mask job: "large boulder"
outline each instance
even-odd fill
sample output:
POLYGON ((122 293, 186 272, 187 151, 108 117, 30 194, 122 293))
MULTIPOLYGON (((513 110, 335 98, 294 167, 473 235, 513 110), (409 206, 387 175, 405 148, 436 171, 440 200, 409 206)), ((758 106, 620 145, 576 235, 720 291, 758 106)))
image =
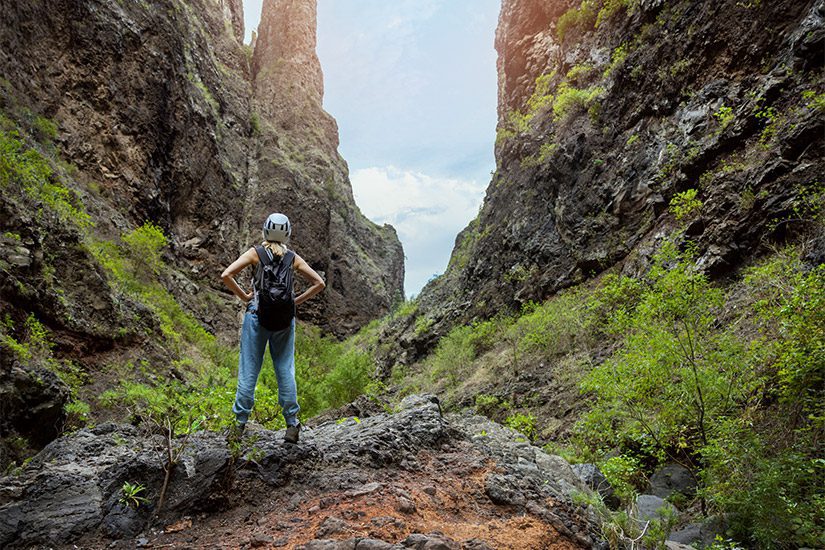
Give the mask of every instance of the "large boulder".
POLYGON ((695 495, 697 488, 697 482, 695 476, 684 466, 677 464, 667 464, 655 472, 650 478, 650 486, 647 492, 665 499, 676 493, 689 497, 695 495))

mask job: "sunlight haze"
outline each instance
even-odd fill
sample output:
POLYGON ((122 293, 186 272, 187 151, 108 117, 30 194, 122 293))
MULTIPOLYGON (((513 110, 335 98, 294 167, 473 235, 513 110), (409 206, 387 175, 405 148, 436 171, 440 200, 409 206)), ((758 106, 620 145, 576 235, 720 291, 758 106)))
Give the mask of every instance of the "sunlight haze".
MULTIPOLYGON (((338 120, 341 153, 349 165, 354 195, 363 213, 377 223, 391 223, 397 230, 406 254, 405 293, 415 296, 430 278, 445 271, 456 236, 477 213, 495 164, 493 151, 496 119, 496 80, 494 36, 500 5, 500 0, 318 0, 318 52, 325 80, 324 108, 338 120)), ((261 1, 244 1, 247 38, 260 18, 261 1)))

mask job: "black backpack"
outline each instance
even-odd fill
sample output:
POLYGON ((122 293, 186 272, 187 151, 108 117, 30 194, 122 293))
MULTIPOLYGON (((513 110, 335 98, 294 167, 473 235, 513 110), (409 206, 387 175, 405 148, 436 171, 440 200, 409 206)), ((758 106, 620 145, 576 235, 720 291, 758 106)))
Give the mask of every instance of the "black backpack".
POLYGON ((292 265, 295 254, 291 251, 287 251, 279 262, 273 261, 268 251, 262 246, 256 244, 255 249, 261 262, 255 282, 258 296, 258 302, 257 315, 259 323, 268 330, 273 331, 282 330, 289 327, 295 315, 295 306, 293 284, 293 272, 292 265))

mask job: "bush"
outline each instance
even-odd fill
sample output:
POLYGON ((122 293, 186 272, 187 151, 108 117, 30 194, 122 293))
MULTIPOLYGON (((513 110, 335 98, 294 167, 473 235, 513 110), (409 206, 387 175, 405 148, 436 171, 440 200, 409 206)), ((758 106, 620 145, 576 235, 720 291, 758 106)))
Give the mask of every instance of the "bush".
POLYGON ((475 396, 475 405, 474 407, 476 412, 493 420, 498 420, 502 419, 504 414, 512 408, 512 405, 507 401, 496 396, 482 393, 475 396))
POLYGON ((669 211, 673 214, 677 220, 689 219, 697 214, 703 206, 703 202, 696 197, 698 193, 696 189, 689 189, 684 192, 678 193, 670 200, 669 211))
POLYGON ((580 347, 586 343, 587 329, 587 310, 584 304, 584 292, 567 291, 559 294, 542 304, 529 303, 524 306, 522 314, 508 329, 506 337, 516 340, 519 352, 541 352, 546 355, 560 355, 580 347))
POLYGON ((559 17, 556 24, 556 34, 559 42, 564 44, 565 36, 572 30, 580 30, 592 28, 596 20, 599 0, 583 0, 578 8, 571 8, 559 17))
POLYGON ((699 493, 713 511, 728 514, 738 538, 761 547, 821 547, 825 510, 825 464, 817 450, 825 429, 825 266, 804 269, 793 252, 783 252, 764 264, 748 271, 738 290, 736 316, 721 324, 726 295, 694 269, 691 258, 666 244, 642 286, 626 285, 639 295, 637 306, 617 310, 606 326, 622 338, 621 348, 586 377, 581 388, 594 394, 595 404, 576 427, 578 441, 587 451, 603 455, 617 449, 623 456, 602 463, 606 476, 615 478, 627 495, 645 470, 668 457, 688 465, 703 483, 699 493))
POLYGON ((514 413, 505 419, 505 425, 520 433, 524 434, 531 441, 535 439, 536 433, 536 427, 535 425, 536 419, 532 414, 514 413))
POLYGON ((448 335, 440 340, 433 354, 425 361, 431 380, 435 381, 444 378, 450 387, 455 387, 460 379, 469 373, 477 355, 474 344, 474 328, 470 325, 453 328, 448 335))
POLYGON ((554 120, 557 122, 565 121, 579 112, 587 110, 593 113, 594 107, 598 107, 597 101, 605 92, 604 88, 598 86, 594 86, 584 89, 575 88, 563 82, 559 87, 553 105, 554 120))
POLYGON ((47 118, 38 115, 34 120, 32 125, 37 137, 41 141, 49 141, 55 139, 58 134, 58 127, 56 123, 47 118))
POLYGON ((150 221, 146 221, 143 225, 122 236, 122 240, 126 248, 127 253, 137 271, 142 272, 141 275, 156 274, 160 271, 162 264, 161 254, 162 250, 169 243, 162 229, 150 221))

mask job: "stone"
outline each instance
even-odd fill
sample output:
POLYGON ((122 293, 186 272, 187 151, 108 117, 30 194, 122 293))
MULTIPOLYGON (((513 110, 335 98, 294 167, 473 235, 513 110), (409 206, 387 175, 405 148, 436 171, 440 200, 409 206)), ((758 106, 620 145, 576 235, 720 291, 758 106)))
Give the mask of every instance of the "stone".
POLYGON ((708 546, 712 544, 715 539, 717 534, 724 534, 724 523, 720 517, 716 516, 711 516, 701 521, 689 523, 679 528, 672 531, 668 536, 668 540, 678 543, 691 546, 708 546))
POLYGON ((354 539, 344 541, 340 541, 327 539, 316 540, 310 541, 303 545, 297 546, 295 550, 355 550, 356 546, 356 540, 354 539))
POLYGON ((515 486, 511 477, 494 474, 489 474, 485 479, 485 492, 493 503, 503 505, 523 505, 527 501, 515 486))
POLYGON ((679 493, 687 497, 691 497, 696 493, 697 485, 696 479, 687 468, 678 464, 667 464, 655 472, 650 478, 650 485, 647 492, 662 498, 667 498, 675 493, 679 493))
POLYGON ((396 509, 400 512, 406 514, 410 514, 415 513, 417 508, 414 502, 408 498, 402 496, 398 496, 397 499, 396 509))
POLYGON ((461 547, 462 550, 495 550, 488 543, 480 539, 474 538, 462 542, 461 547))
POLYGON ((320 538, 324 538, 332 535, 336 535, 349 530, 349 524, 344 520, 334 516, 329 516, 322 522, 317 531, 316 536, 320 538))
POLYGON ((457 542, 439 533, 422 534, 418 533, 413 533, 400 542, 402 547, 417 550, 459 550, 460 546, 457 542))
POLYGON ((368 538, 366 539, 361 539, 356 543, 355 550, 393 550, 399 548, 399 546, 394 544, 379 540, 375 539, 368 538))
POLYGON ((619 506, 620 503, 618 498, 614 496, 614 492, 613 488, 605 477, 595 464, 587 463, 582 464, 574 464, 570 466, 573 471, 585 485, 599 493, 603 501, 610 507, 614 509, 619 506))
POLYGON ((678 513, 674 506, 658 496, 645 494, 638 495, 635 501, 635 512, 634 517, 641 522, 645 522, 650 520, 663 518, 665 513, 678 513))
POLYGON ((272 536, 262 533, 255 533, 250 540, 249 544, 253 547, 260 547, 268 545, 274 543, 274 539, 272 536))

